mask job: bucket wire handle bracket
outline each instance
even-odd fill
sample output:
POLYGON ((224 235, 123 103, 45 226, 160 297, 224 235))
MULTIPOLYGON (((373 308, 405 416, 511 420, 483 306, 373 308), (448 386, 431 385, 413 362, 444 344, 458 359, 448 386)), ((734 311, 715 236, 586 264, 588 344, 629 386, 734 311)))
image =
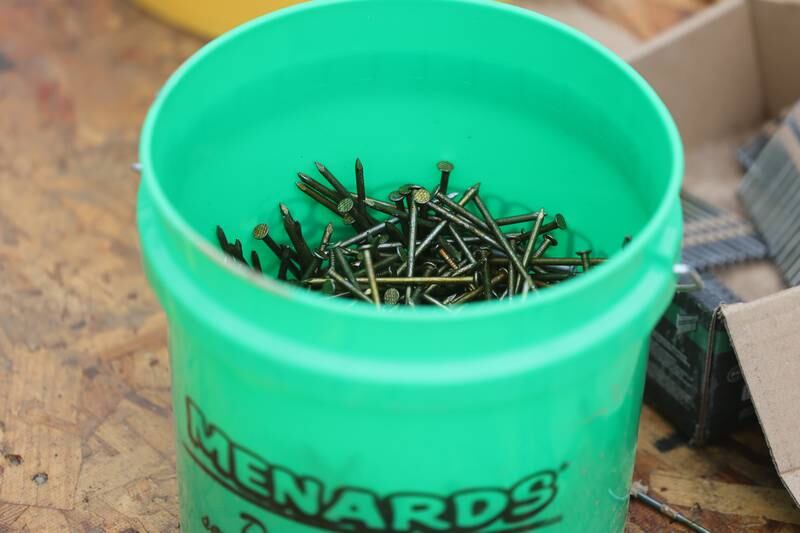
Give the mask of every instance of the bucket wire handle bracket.
POLYGON ((674 274, 680 279, 683 276, 688 276, 692 280, 688 283, 678 283, 676 287, 676 293, 683 293, 701 291, 704 287, 704 283, 697 269, 687 264, 676 264, 673 269, 674 274))

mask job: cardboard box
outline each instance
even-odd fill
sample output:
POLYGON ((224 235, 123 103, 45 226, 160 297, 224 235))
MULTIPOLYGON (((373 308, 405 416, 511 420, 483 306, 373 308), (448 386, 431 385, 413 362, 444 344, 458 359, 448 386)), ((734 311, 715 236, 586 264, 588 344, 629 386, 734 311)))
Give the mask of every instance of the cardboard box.
MULTIPOLYGON (((735 194, 743 174, 736 157, 737 148, 765 123, 800 97, 800 70, 797 57, 800 50, 800 0, 725 0, 639 47, 632 46, 628 33, 611 31, 608 23, 594 24, 592 15, 578 16, 573 2, 559 14, 559 3, 524 0, 518 3, 568 22, 622 54, 656 89, 674 116, 684 140, 687 161, 685 189, 715 206, 746 216, 735 194)), ((800 288, 787 290, 777 269, 767 260, 715 271, 720 280, 746 302, 720 306, 716 315, 728 335, 779 474, 796 502, 800 493, 800 439, 796 438, 793 410, 800 405, 800 288)))
MULTIPOLYGON (((800 72, 797 68, 796 50, 800 50, 800 2, 783 0, 726 0, 642 47, 628 59, 650 81, 672 112, 683 136, 687 157, 685 189, 717 206, 745 215, 736 194, 743 174, 736 157, 737 148, 767 122, 800 97, 800 72)), ((795 499, 800 483, 800 473, 791 473, 800 463, 800 447, 787 433, 789 429, 775 422, 789 417, 799 398, 797 385, 779 386, 765 379, 785 358, 800 366, 800 342, 787 350, 786 340, 794 335, 795 326, 783 307, 787 298, 800 308, 800 294, 787 290, 779 273, 771 262, 763 261, 717 271, 721 281, 749 303, 719 306, 714 327, 717 341, 728 336, 780 474, 795 499), (769 332, 752 327, 757 322, 769 332), (780 298, 767 297, 779 292, 780 298)), ((724 389, 714 389, 709 381, 703 380, 697 422, 692 438, 697 445, 725 432, 722 420, 734 423, 729 405, 724 405, 724 389)), ((716 365, 726 366, 726 356, 710 347, 705 356, 711 376, 716 365)), ((788 365, 784 370, 789 375, 800 376, 800 371, 788 365)))
POLYGON ((754 416, 752 403, 722 319, 721 305, 740 302, 738 298, 714 277, 704 276, 705 288, 701 291, 677 294, 652 334, 645 399, 667 418, 680 432, 689 438, 692 445, 703 445, 729 432, 754 416))

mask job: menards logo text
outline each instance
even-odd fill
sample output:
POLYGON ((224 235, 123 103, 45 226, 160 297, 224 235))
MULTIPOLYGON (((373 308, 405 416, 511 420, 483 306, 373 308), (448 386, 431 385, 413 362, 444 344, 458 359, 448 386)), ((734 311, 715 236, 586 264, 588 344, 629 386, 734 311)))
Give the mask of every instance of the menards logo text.
POLYGON ((326 487, 321 480, 311 476, 297 474, 285 467, 269 462, 231 439, 215 425, 210 423, 194 401, 186 397, 189 443, 185 443, 186 450, 197 464, 209 475, 231 492, 264 509, 290 520, 328 531, 354 533, 446 532, 451 533, 518 533, 535 530, 561 521, 561 516, 541 517, 556 496, 558 475, 567 465, 555 470, 546 470, 525 476, 508 488, 468 488, 444 495, 425 493, 403 492, 382 495, 363 487, 326 487))

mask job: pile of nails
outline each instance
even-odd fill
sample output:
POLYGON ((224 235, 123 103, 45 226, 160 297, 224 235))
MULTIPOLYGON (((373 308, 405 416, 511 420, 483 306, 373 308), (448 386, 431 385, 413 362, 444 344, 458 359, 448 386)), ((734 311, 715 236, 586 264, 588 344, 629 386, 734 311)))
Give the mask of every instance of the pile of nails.
MULTIPOLYGON (((544 210, 498 219, 487 208, 479 193, 480 184, 473 185, 461 194, 447 192, 453 165, 445 161, 438 163, 439 182, 432 191, 417 185, 403 185, 389 195, 388 202, 366 196, 363 164, 356 159, 355 170, 356 191, 352 192, 323 165, 316 162, 317 169, 330 187, 301 172, 296 186, 309 197, 326 208, 344 224, 354 229, 355 234, 343 240, 333 241, 334 226, 331 222, 324 229, 318 246, 314 249, 308 244, 301 227, 284 204, 279 204, 283 224, 291 244, 277 244, 266 224, 258 224, 251 237, 262 242, 279 258, 278 279, 321 292, 333 298, 346 297, 358 299, 378 306, 417 305, 434 305, 448 310, 468 302, 486 300, 511 300, 579 275, 605 260, 591 256, 591 251, 581 251, 574 257, 547 257, 546 252, 557 243, 555 232, 568 229, 565 218, 559 213, 550 218, 544 210), (524 225, 523 231, 503 231, 505 227, 524 225)), ((263 272, 258 252, 252 250, 249 266, 244 256, 241 241, 229 242, 222 228, 217 225, 217 236, 222 250, 239 262, 263 272)))

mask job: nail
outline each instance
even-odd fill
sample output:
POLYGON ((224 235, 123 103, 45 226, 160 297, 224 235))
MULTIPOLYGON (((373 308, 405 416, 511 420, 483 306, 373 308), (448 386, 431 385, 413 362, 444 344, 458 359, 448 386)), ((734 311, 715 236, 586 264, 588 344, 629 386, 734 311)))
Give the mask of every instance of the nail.
POLYGON ((418 186, 414 184, 408 183, 407 183, 398 188, 397 191, 404 196, 408 196, 409 193, 414 189, 418 188, 418 186))
POLYGON ((350 197, 351 194, 343 185, 323 164, 319 162, 315 162, 315 165, 322 176, 331 184, 338 194, 336 198, 341 199, 346 197, 350 197))
POLYGON ((352 213, 355 207, 355 203, 353 199, 349 196, 342 199, 338 202, 337 206, 337 210, 341 216, 347 215, 352 213))
POLYGON ((270 227, 266 224, 258 224, 253 230, 252 235, 254 239, 264 242, 280 260, 281 252, 281 246, 276 243, 269 234, 270 227))
POLYGON ((464 240, 460 234, 452 224, 448 224, 448 230, 467 259, 471 263, 475 263, 476 261, 474 256, 464 240))
POLYGON ((251 250, 251 264, 254 270, 260 273, 263 273, 262 267, 259 256, 255 250, 251 250))
MULTIPOLYGON (((270 229, 267 224, 258 224, 254 229, 252 234, 255 239, 264 242, 280 261, 285 250, 287 250, 291 257, 296 256, 288 247, 277 244, 269 234, 270 229)), ((291 261, 288 267, 292 273, 294 275, 299 279, 301 276, 301 272, 291 261)))
MULTIPOLYGON (((410 277, 401 277, 377 276, 374 278, 377 285, 396 285, 400 286, 419 285, 430 285, 434 284, 443 285, 464 285, 474 283, 474 276, 459 276, 455 277, 439 276, 430 276, 424 277, 420 276, 410 277)), ((310 278, 303 283, 312 286, 318 286, 324 284, 325 278, 310 278)), ((356 280, 358 284, 371 284, 369 276, 365 277, 358 277, 356 280)))
MULTIPOLYGON (((425 238, 417 249, 416 254, 417 257, 422 254, 447 225, 450 227, 451 231, 453 230, 452 226, 449 226, 448 221, 446 220, 437 224, 431 232, 425 238)), ((478 191, 477 187, 473 186, 468 189, 457 203, 462 206, 467 204, 478 191)), ((466 246, 463 241, 459 244, 464 247, 466 246)))
POLYGON ((327 273, 328 277, 329 276, 355 296, 369 303, 372 303, 372 301, 360 288, 356 286, 351 283, 337 272, 331 269, 327 273))
POLYGON ((360 211, 358 209, 355 202, 352 197, 349 197, 341 199, 337 205, 337 210, 342 217, 350 216, 355 220, 356 226, 359 231, 365 230, 373 225, 371 220, 370 220, 360 211))
MULTIPOLYGON (((453 211, 459 216, 470 222, 485 231, 490 231, 490 227, 482 220, 476 216, 459 203, 453 201, 445 195, 438 193, 436 197, 442 203, 453 211)), ((476 188, 475 192, 472 196, 472 201, 474 201, 474 196, 478 194, 478 189, 476 188)), ((480 183, 476 185, 479 187, 480 183)))
MULTIPOLYGON (((370 207, 378 211, 396 218, 401 222, 407 221, 409 214, 405 209, 405 204, 402 210, 390 204, 383 202, 379 203, 375 203, 368 198, 366 201, 368 207, 370 207)), ((434 228, 438 222, 433 220, 421 219, 417 222, 419 226, 427 228, 434 228)))
POLYGON ((366 245, 361 247, 361 252, 367 274, 367 279, 370 288, 373 301, 376 307, 380 307, 381 305, 376 278, 376 274, 374 268, 372 254, 372 245, 366 245))
MULTIPOLYGON (((478 288, 463 294, 457 297, 452 300, 452 305, 460 305, 470 301, 485 292, 484 287, 478 287, 478 288)), ((508 273, 505 269, 501 269, 491 280, 491 288, 497 285, 507 278, 508 273)))
POLYGON ((337 294, 335 282, 332 278, 328 278, 322 285, 322 292, 328 296, 332 298, 341 296, 343 294, 347 294, 346 292, 337 294))
POLYGON ((453 271, 458 270, 459 267, 457 262, 453 258, 445 249, 440 247, 436 250, 438 254, 453 271))
POLYGON ((523 264, 528 265, 533 252, 535 242, 540 232, 545 214, 544 208, 535 214, 536 216, 535 221, 531 231, 528 237, 528 241, 526 247, 523 258, 523 264))
POLYGON ((568 228, 567 222, 562 214, 556 214, 553 221, 541 227, 540 233, 547 233, 557 229, 564 230, 568 228))
POLYGON ((290 267, 290 251, 288 247, 283 247, 280 257, 280 262, 278 274, 277 276, 279 280, 287 281, 287 272, 290 267))
POLYGON ((439 185, 439 191, 443 194, 447 194, 449 179, 450 175, 454 168, 453 164, 447 161, 440 161, 437 165, 438 170, 441 172, 440 184, 439 185))
MULTIPOLYGON (((480 266, 480 262, 476 261, 475 263, 469 264, 462 266, 457 270, 449 273, 444 274, 440 277, 459 277, 466 274, 476 271, 480 266)), ((431 284, 425 289, 424 293, 429 294, 439 286, 438 284, 431 284)), ((472 291, 472 288, 468 289, 472 291)))
POLYGON ((325 228, 318 248, 312 252, 313 257, 311 262, 303 273, 301 279, 306 279, 315 275, 321 263, 326 258, 327 252, 326 254, 333 232, 333 226, 330 222, 325 228))
POLYGON ((335 247, 332 251, 334 255, 337 268, 343 272, 345 276, 351 283, 355 285, 357 284, 356 277, 352 269, 350 264, 344 256, 343 250, 339 247, 335 247))
MULTIPOLYGON (((386 233, 390 239, 401 242, 405 239, 403 232, 398 228, 397 223, 402 223, 402 221, 398 220, 395 216, 386 221, 386 233)), ((420 222, 418 219, 418 226, 420 222)))
POLYGON ((335 247, 347 247, 362 242, 368 238, 379 234, 386 229, 387 222, 382 222, 355 235, 343 241, 336 243, 335 247))
MULTIPOLYGON (((538 259, 543 256, 543 255, 550 246, 554 246, 558 244, 558 242, 555 238, 548 234, 543 236, 543 242, 534 254, 533 253, 532 260, 538 259)), ((541 273, 546 272, 538 265, 534 265, 534 270, 541 273)))
POLYGON ((338 197, 337 191, 329 188, 312 177, 302 172, 298 172, 297 175, 300 180, 309 188, 315 191, 319 194, 329 199, 335 203, 338 197))
POLYGON ((336 247, 334 245, 334 250, 329 255, 329 259, 328 270, 332 270, 330 269, 336 270, 337 268, 337 256, 334 252, 336 247))
POLYGON ((590 260, 591 250, 586 250, 584 251, 580 251, 576 253, 580 257, 583 270, 584 273, 590 269, 590 260))
POLYGON ((496 222, 500 227, 511 225, 524 223, 534 221, 538 218, 539 212, 532 213, 507 217, 497 218, 496 222))
MULTIPOLYGON (((545 210, 543 209, 536 213, 536 218, 529 237, 523 257, 523 265, 529 265, 531 257, 533 253, 534 245, 538 237, 545 215, 545 210)), ((527 294, 528 291, 532 289, 535 290, 535 287, 527 287, 529 288, 522 287, 523 294, 527 294)))
POLYGON ((637 499, 665 516, 675 521, 680 523, 695 532, 700 533, 711 533, 710 531, 664 503, 650 496, 646 493, 646 489, 638 488, 635 482, 630 492, 631 497, 637 499))
MULTIPOLYGON (((516 293, 516 288, 518 281, 515 268, 513 262, 509 259, 507 266, 509 273, 508 280, 508 284, 506 292, 509 300, 512 300, 516 293)), ((516 249, 516 243, 514 239, 509 239, 509 243, 512 249, 516 249)), ((529 288, 526 284, 525 286, 529 288)))
POLYGON ((484 296, 484 299, 488 301, 492 299, 492 288, 490 266, 486 256, 488 255, 488 251, 486 251, 486 254, 482 254, 483 257, 481 261, 482 275, 481 279, 484 296))
POLYGON ((323 231, 323 234, 321 238, 320 244, 314 254, 317 257, 321 260, 324 260, 327 254, 327 250, 330 244, 331 239, 333 234, 334 228, 332 223, 328 223, 323 231))
POLYGON ((384 209, 394 210, 395 206, 390 203, 381 201, 370 197, 366 197, 365 202, 366 206, 381 212, 385 213, 384 209))
POLYGON ((227 253, 230 244, 226 236, 222 227, 218 225, 216 227, 216 234, 220 247, 223 251, 227 253))
POLYGON ((461 255, 459 251, 447 240, 444 237, 440 236, 437 239, 437 243, 439 247, 444 249, 456 262, 461 262, 461 255))
POLYGON ((496 223, 481 199, 479 194, 476 194, 472 201, 477 206, 483 217, 486 223, 491 229, 509 258, 517 269, 519 274, 525 282, 530 287, 534 285, 532 280, 529 275, 526 268, 522 263, 515 250, 510 245, 502 231, 496 223))
MULTIPOLYGON (((380 272, 397 262, 401 261, 401 258, 395 254, 392 254, 374 263, 374 269, 376 273, 380 272)), ((366 269, 362 267, 358 269, 355 273, 356 276, 364 276, 366 273, 366 269)))
MULTIPOLYGON (((532 266, 538 266, 542 267, 547 266, 582 266, 582 262, 580 258, 548 257, 531 257, 528 264, 532 266)), ((489 260, 492 265, 503 265, 507 264, 507 259, 504 257, 494 257, 489 260)), ((589 265, 594 266, 605 263, 608 259, 592 258, 589 265)))
POLYGON ((388 306, 395 306, 399 303, 400 297, 400 292, 395 288, 390 288, 385 291, 384 296, 384 303, 388 306))
POLYGON ((443 305, 447 306, 449 308, 456 299, 460 297, 463 297, 465 295, 460 295, 456 293, 452 293, 449 295, 442 301, 443 305))
MULTIPOLYGON (((420 188, 412 191, 408 196, 409 221, 408 228, 408 239, 407 252, 408 256, 407 263, 407 277, 410 278, 414 276, 416 253, 416 248, 418 212, 419 206, 423 206, 429 203, 430 199, 430 194, 425 188, 420 188)), ((412 286, 406 287, 406 301, 407 305, 414 305, 412 298, 412 286)))
POLYGON ((338 216, 342 216, 337 209, 337 205, 334 201, 320 193, 306 184, 301 182, 296 183, 296 185, 300 190, 338 216))
POLYGON ((441 302, 430 295, 426 293, 422 294, 422 298, 428 302, 449 312, 453 311, 452 310, 441 302))
POLYGON ((428 207, 436 212, 446 219, 474 234, 489 244, 500 249, 501 246, 495 239, 477 227, 466 220, 456 215, 451 213, 442 207, 434 203, 429 203, 428 207))
POLYGON ((243 249, 241 241, 237 238, 234 245, 230 247, 229 252, 231 256, 241 263, 248 265, 243 255, 243 249))
MULTIPOLYGON (((564 230, 567 229, 567 224, 563 215, 558 214, 554 216, 554 220, 547 224, 542 225, 539 232, 539 235, 543 235, 558 229, 564 230)), ((506 234, 511 237, 528 238, 532 232, 523 232, 521 233, 512 233, 506 234)))
POLYGON ((396 209, 401 212, 405 212, 406 210, 405 199, 406 195, 405 195, 398 190, 391 192, 388 197, 391 202, 395 204, 396 209))
POLYGON ((355 173, 357 193, 357 203, 359 210, 365 213, 365 202, 366 196, 363 166, 360 159, 356 159, 355 166, 355 173))
POLYGON ((294 220, 286 204, 280 203, 279 207, 283 220, 284 228, 298 255, 299 262, 303 268, 307 268, 313 258, 311 251, 303 236, 301 224, 294 220))
MULTIPOLYGON (((422 277, 428 277, 432 275, 436 270, 436 264, 431 262, 427 262, 423 264, 422 277)), ((422 292, 423 288, 420 284, 413 289, 411 296, 411 303, 412 305, 417 303, 422 292)))

